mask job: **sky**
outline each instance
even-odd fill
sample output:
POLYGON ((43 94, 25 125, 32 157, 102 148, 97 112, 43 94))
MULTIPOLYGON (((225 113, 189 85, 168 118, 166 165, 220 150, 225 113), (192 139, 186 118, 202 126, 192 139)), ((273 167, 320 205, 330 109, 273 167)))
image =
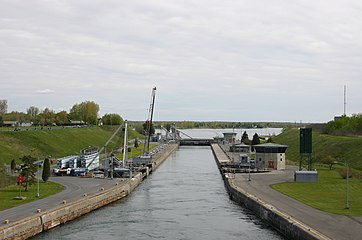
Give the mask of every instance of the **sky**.
POLYGON ((31 105, 43 109, 47 107, 55 111, 70 110, 73 105, 86 101, 93 101, 100 105, 100 116, 109 113, 117 113, 127 120, 147 120, 152 88, 157 86, 154 117, 155 121, 227 121, 250 122, 256 121, 275 122, 327 122, 344 113, 344 84, 347 90, 346 105, 346 115, 362 113, 362 2, 354 0, 300 0, 296 1, 274 0, 134 0, 58 0, 0 0, 0 99, 8 100, 8 112, 15 111, 25 112, 31 105))

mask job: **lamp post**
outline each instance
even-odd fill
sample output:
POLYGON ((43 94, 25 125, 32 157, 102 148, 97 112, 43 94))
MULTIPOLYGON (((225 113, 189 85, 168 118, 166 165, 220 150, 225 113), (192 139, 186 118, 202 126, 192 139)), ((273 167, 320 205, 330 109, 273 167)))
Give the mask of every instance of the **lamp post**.
POLYGON ((39 174, 40 170, 39 168, 42 161, 40 160, 36 161, 35 164, 37 164, 37 192, 36 197, 40 198, 38 197, 40 197, 39 189, 40 191, 39 186, 39 174))
POLYGON ((347 162, 345 159, 345 164, 347 168, 346 175, 346 198, 345 209, 349 209, 349 197, 348 199, 349 191, 348 187, 349 183, 348 185, 349 173, 349 167, 347 162))
POLYGON ((248 157, 248 164, 249 162, 248 166, 249 164, 248 171, 248 181, 251 181, 251 172, 250 174, 251 168, 251 163, 250 154, 248 157))

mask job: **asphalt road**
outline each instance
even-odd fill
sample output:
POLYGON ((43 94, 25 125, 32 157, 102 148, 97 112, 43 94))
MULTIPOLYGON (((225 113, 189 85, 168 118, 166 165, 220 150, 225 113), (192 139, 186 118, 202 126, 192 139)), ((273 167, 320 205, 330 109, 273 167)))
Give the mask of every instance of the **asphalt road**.
MULTIPOLYGON (((43 212, 59 206, 63 204, 63 200, 67 200, 67 203, 75 201, 84 197, 84 193, 87 193, 87 195, 92 195, 99 192, 101 188, 108 189, 114 186, 117 182, 119 183, 123 181, 120 179, 107 179, 85 178, 65 176, 61 177, 60 176, 50 177, 50 180, 61 184, 66 188, 59 193, 45 198, 42 198, 36 201, 1 211, 0 214, 0 223, 2 224, 5 219, 10 220, 10 222, 16 221, 35 215, 37 209, 41 209, 43 212)), ((41 195, 41 188, 40 190, 40 197, 41 195)))
POLYGON ((248 181, 248 174, 235 174, 235 184, 239 187, 252 194, 267 203, 272 205, 282 212, 287 214, 332 239, 345 240, 362 239, 362 217, 352 217, 328 213, 315 209, 278 192, 272 189, 270 185, 281 182, 294 181, 294 172, 297 168, 288 166, 286 170, 280 170, 267 173, 256 173, 251 175, 251 181, 248 181))

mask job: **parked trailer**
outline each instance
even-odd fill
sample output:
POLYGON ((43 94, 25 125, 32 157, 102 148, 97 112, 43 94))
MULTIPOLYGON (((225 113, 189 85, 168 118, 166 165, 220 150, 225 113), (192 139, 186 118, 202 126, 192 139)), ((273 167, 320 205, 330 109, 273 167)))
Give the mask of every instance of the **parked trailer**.
POLYGON ((57 168, 61 169, 68 168, 69 168, 70 161, 72 161, 77 158, 78 158, 78 156, 72 155, 73 156, 68 156, 61 158, 57 159, 57 168))

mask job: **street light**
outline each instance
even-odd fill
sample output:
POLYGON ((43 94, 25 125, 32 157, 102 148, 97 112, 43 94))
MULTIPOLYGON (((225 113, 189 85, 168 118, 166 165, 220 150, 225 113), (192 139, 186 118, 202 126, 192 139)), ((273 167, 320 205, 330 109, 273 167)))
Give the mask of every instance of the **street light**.
POLYGON ((349 171, 349 167, 347 162, 345 159, 345 164, 347 168, 346 177, 346 202, 345 209, 349 209, 349 197, 348 199, 349 191, 348 187, 349 171))
POLYGON ((38 197, 40 197, 39 188, 39 176, 40 168, 39 170, 40 165, 42 162, 42 160, 39 160, 33 163, 37 164, 37 192, 36 197, 40 198, 38 197))

